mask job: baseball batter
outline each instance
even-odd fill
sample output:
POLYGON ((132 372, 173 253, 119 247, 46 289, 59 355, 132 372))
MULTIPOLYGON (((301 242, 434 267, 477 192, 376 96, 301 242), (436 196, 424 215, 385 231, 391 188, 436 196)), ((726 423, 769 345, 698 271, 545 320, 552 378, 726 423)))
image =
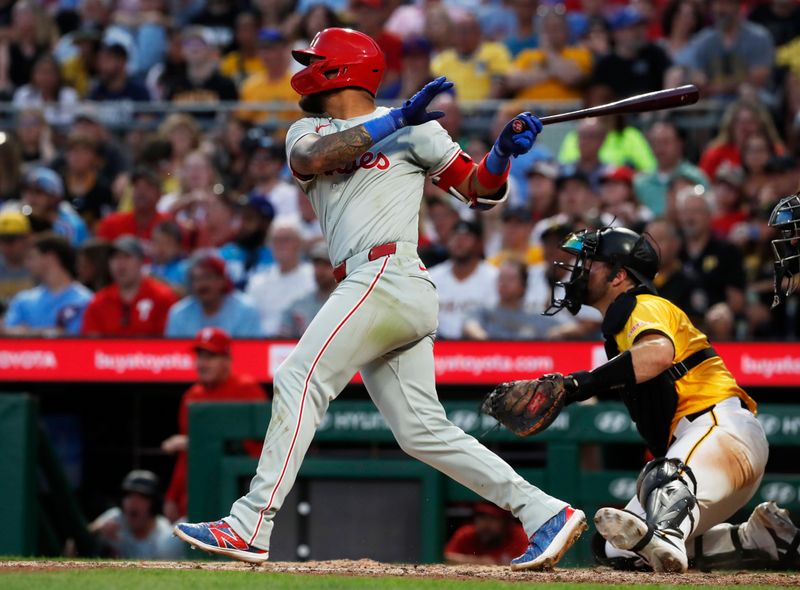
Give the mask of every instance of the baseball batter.
POLYGON ((609 361, 590 371, 578 371, 564 377, 567 403, 582 400, 598 394, 619 393, 655 458, 644 467, 637 480, 637 492, 625 509, 601 508, 594 518, 600 538, 593 545, 599 562, 621 568, 648 566, 656 571, 685 572, 691 559, 700 568, 757 566, 775 568, 800 566, 800 533, 785 513, 772 502, 761 503, 742 526, 723 522, 750 501, 761 482, 768 456, 768 445, 763 428, 755 416, 756 404, 738 385, 709 342, 680 309, 657 295, 652 282, 659 266, 657 253, 644 236, 624 228, 604 228, 570 235, 561 248, 576 257, 573 265, 561 265, 572 272, 564 286, 564 298, 553 302, 554 309, 568 308, 574 314, 585 304, 598 309, 604 316, 602 328, 609 361))
POLYGON ((526 552, 512 561, 513 569, 537 569, 553 566, 586 528, 584 514, 526 482, 498 457, 448 421, 435 391, 433 340, 437 323, 437 290, 417 255, 418 217, 425 176, 475 208, 486 209, 506 199, 510 157, 529 152, 542 125, 537 118, 525 112, 507 124, 488 155, 477 166, 434 120, 443 113, 425 111, 433 97, 453 86, 442 77, 430 83, 399 109, 375 108, 374 97, 386 67, 382 52, 369 36, 347 29, 332 28, 319 32, 308 49, 292 53, 306 67, 291 79, 304 111, 323 115, 305 117, 292 125, 285 140, 289 162, 298 184, 308 195, 319 218, 339 284, 275 376, 273 413, 257 471, 248 493, 233 505, 230 516, 214 523, 177 524, 176 534, 197 548, 256 564, 267 560, 273 519, 293 484, 306 451, 329 405, 359 370, 368 391, 404 451, 434 467, 519 518, 531 540, 526 552))

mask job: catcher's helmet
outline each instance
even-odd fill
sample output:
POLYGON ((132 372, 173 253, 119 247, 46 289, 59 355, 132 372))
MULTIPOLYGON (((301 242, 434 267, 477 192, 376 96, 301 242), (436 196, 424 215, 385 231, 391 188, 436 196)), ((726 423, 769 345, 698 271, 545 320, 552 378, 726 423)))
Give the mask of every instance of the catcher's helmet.
POLYGON ((291 78, 291 87, 302 96, 348 87, 356 87, 369 91, 373 96, 376 94, 386 68, 385 58, 383 52, 374 40, 366 34, 347 28, 327 28, 317 34, 308 49, 291 51, 294 59, 306 67, 291 78))
POLYGON ((782 198, 772 211, 768 225, 776 230, 777 236, 771 240, 774 257, 774 291, 773 308, 780 304, 781 300, 793 292, 797 288, 800 275, 800 193, 782 198))
POLYGON ((612 266, 611 276, 615 275, 620 268, 624 268, 636 282, 644 286, 653 293, 657 292, 652 282, 659 269, 659 255, 644 236, 625 228, 607 227, 596 230, 584 230, 570 235, 560 244, 563 250, 576 256, 574 264, 556 262, 556 265, 571 272, 569 281, 556 284, 564 289, 564 298, 556 299, 554 291, 551 307, 544 313, 551 315, 566 307, 572 314, 577 314, 585 298, 591 261, 602 261, 612 266))

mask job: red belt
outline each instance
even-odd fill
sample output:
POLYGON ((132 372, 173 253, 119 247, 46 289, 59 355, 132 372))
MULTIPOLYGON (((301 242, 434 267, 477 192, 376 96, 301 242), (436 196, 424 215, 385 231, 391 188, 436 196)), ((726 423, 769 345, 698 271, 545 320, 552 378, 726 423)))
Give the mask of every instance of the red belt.
MULTIPOLYGON (((368 253, 368 261, 373 261, 382 257, 394 254, 397 250, 396 243, 389 243, 377 246, 370 249, 368 253)), ((337 282, 341 282, 346 276, 347 272, 346 265, 346 260, 335 267, 333 270, 334 277, 337 282)))

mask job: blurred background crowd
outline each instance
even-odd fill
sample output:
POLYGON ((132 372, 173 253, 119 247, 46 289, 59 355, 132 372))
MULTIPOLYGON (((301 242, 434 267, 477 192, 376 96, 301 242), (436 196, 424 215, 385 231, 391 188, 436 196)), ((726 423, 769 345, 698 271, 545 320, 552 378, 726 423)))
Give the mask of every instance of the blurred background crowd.
POLYGON ((201 328, 221 328, 234 337, 298 338, 336 285, 316 215, 288 172, 282 139, 289 124, 300 115, 289 79, 300 66, 290 56, 326 26, 351 26, 372 35, 387 54, 387 72, 377 99, 391 105, 409 96, 436 75, 455 81, 454 92, 437 98, 435 107, 447 113, 441 124, 476 159, 483 157, 503 123, 522 109, 542 115, 686 83, 699 85, 704 100, 699 107, 645 117, 593 119, 546 129, 533 152, 513 162, 509 202, 479 216, 429 183, 420 216, 420 253, 439 289, 441 339, 583 339, 599 337, 599 315, 543 317, 559 274, 550 263, 563 257, 557 246, 572 230, 616 224, 647 232, 661 252, 660 292, 686 311, 715 340, 792 339, 800 333, 797 300, 770 314, 772 295, 769 212, 780 197, 796 192, 799 184, 800 4, 792 0, 738 2, 730 0, 569 0, 565 3, 527 0, 0 0, 0 301, 4 334, 193 337, 201 328))

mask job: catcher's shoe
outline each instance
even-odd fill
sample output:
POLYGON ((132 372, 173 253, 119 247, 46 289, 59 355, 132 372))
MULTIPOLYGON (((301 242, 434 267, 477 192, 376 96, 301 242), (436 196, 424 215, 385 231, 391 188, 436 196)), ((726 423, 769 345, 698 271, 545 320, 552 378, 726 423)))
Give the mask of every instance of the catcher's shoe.
POLYGON ((740 531, 749 537, 749 545, 754 545, 757 549, 768 553, 773 560, 786 567, 793 568, 800 567, 800 554, 797 549, 800 545, 800 531, 792 521, 786 509, 779 508, 774 501, 761 503, 756 507, 746 523, 740 527, 740 531))
POLYGON ((251 563, 259 564, 268 561, 268 551, 259 549, 250 545, 243 539, 223 520, 214 522, 193 524, 189 523, 179 523, 174 528, 174 534, 188 543, 194 548, 198 548, 212 554, 216 554, 251 563))
POLYGON ((511 570, 541 570, 553 568, 568 550, 587 528, 585 513, 568 506, 545 523, 530 537, 526 552, 511 561, 511 570))
POLYGON ((642 518, 630 512, 613 508, 601 508, 596 514, 594 520, 598 532, 617 549, 632 551, 641 556, 655 572, 685 573, 688 568, 688 558, 683 540, 679 533, 675 535, 671 535, 664 531, 652 529, 642 518))

